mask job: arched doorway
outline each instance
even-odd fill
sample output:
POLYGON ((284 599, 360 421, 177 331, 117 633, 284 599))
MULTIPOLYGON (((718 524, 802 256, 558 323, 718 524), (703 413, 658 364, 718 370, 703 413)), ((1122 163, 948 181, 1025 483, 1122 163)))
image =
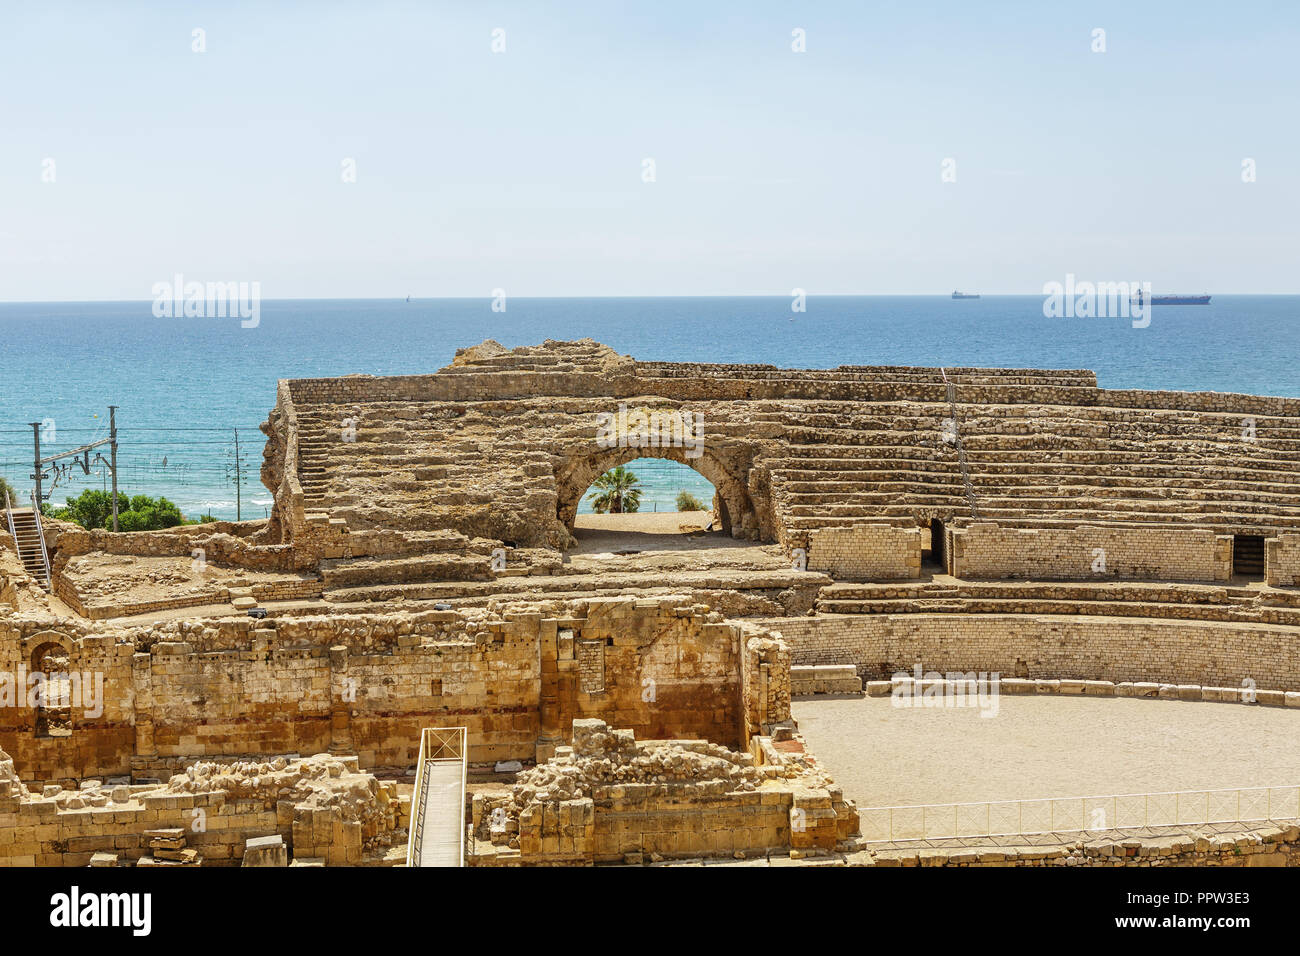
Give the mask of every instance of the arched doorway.
POLYGON ((728 459, 714 450, 696 448, 697 454, 691 456, 688 449, 675 447, 653 448, 616 447, 595 449, 586 454, 570 455, 556 471, 557 516, 571 532, 582 500, 595 479, 609 470, 640 458, 667 459, 689 467, 703 476, 716 491, 714 503, 719 517, 719 529, 736 538, 759 539, 761 535, 760 522, 747 488, 748 462, 728 459))
POLYGON ((579 501, 578 514, 612 514, 622 511, 643 514, 663 514, 687 512, 712 512, 717 490, 699 471, 669 459, 641 457, 619 466, 597 477, 579 501), (633 508, 619 498, 620 485, 612 480, 616 474, 635 477, 633 508))

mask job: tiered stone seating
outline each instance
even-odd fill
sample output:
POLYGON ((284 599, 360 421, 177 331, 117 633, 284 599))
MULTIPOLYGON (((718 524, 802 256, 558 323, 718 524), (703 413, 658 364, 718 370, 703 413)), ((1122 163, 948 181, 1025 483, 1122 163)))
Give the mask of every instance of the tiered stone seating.
POLYGON ((520 437, 518 429, 501 428, 490 414, 453 403, 380 402, 363 405, 320 404, 299 412, 299 475, 306 506, 345 518, 351 528, 385 527, 411 530, 495 528, 502 539, 509 539, 511 516, 556 500, 550 456, 542 449, 511 437, 520 437), (344 422, 356 419, 356 440, 343 440, 344 422))
MULTIPOLYGON (((1300 525, 1300 419, 1257 417, 1254 440, 1242 441, 1243 415, 1143 410, 1101 406, 960 406, 960 429, 980 517, 1006 524, 1068 526, 1080 523, 1187 523, 1237 534, 1270 534, 1300 525)), ((940 517, 969 517, 955 449, 939 436, 950 413, 946 404, 870 405, 875 417, 846 404, 835 427, 824 422, 830 411, 790 414, 788 455, 770 461, 774 490, 788 529, 827 527, 859 517, 908 518, 927 512, 940 517)))
MULTIPOLYGON (((266 427, 296 481, 276 488, 278 514, 300 509, 342 534, 366 531, 421 535, 448 528, 481 542, 457 559, 412 561, 409 547, 384 579, 380 567, 330 568, 327 590, 382 584, 416 588, 433 580, 482 578, 481 562, 494 545, 565 548, 576 502, 590 478, 616 458, 597 447, 597 420, 621 407, 691 410, 705 415, 705 458, 693 463, 717 486, 732 532, 801 547, 812 530, 883 521, 914 527, 935 518, 957 526, 977 516, 1010 527, 1073 528, 1080 524, 1203 528, 1240 536, 1268 536, 1300 527, 1300 401, 1239 395, 1099 389, 1091 371, 844 366, 826 370, 788 370, 772 366, 641 362, 586 339, 507 350, 491 342, 460 351, 454 364, 433 375, 300 380, 281 384, 281 403, 266 427), (951 424, 955 410, 970 486, 965 483, 951 424), (355 441, 344 435, 355 422, 355 441)), ((372 548, 360 557, 383 562, 372 548)))
POLYGON ((900 614, 923 613, 1068 615, 1114 616, 1300 625, 1300 598, 1255 588, 1172 583, 1104 582, 970 582, 947 579, 938 581, 879 584, 867 583, 837 583, 820 590, 815 610, 829 614, 900 614))
POLYGON ((323 599, 334 604, 401 601, 432 601, 459 606, 481 606, 498 599, 567 600, 579 596, 690 594, 720 610, 739 615, 754 615, 800 613, 810 608, 818 590, 831 582, 827 576, 792 570, 764 570, 709 569, 696 571, 676 571, 668 581, 662 573, 653 571, 511 576, 486 580, 430 580, 334 587, 325 591, 323 599))

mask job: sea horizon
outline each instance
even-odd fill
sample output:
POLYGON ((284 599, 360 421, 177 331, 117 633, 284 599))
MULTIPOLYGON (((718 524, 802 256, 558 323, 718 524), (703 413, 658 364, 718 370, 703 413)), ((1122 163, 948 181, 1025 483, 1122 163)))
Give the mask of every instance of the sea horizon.
MULTIPOLYGON (((759 299, 791 299, 787 293, 756 292, 752 293, 697 293, 574 295, 510 295, 510 301, 547 300, 590 300, 759 299)), ((807 298, 950 298, 955 291, 993 298, 1043 298, 1043 292, 974 291, 963 288, 944 292, 820 292, 806 291, 807 298)), ((0 306, 37 305, 152 304, 153 298, 111 298, 97 297, 80 299, 0 299, 0 306)), ((381 302, 406 301, 406 295, 388 296, 283 296, 261 298, 264 303, 287 302, 381 302)), ((1300 296, 1300 292, 1246 292, 1174 289, 1164 291, 1156 289, 1154 295, 1200 295, 1262 298, 1300 296)), ((492 301, 492 294, 470 295, 410 296, 410 302, 465 301, 492 301)))

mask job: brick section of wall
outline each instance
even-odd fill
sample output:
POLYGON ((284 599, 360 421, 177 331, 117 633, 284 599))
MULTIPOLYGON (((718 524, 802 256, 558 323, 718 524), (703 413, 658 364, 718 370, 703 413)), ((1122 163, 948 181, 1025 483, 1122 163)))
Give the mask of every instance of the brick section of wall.
POLYGON ((906 615, 852 615, 799 619, 774 619, 758 622, 779 633, 789 646, 795 665, 854 664, 864 679, 887 679, 897 671, 911 672, 918 662, 927 671, 994 671, 1005 677, 1182 683, 1241 688, 1243 679, 1252 678, 1261 689, 1300 690, 1300 632, 1289 628, 1222 623, 1051 616, 910 614, 906 615))
POLYGON ((809 533, 808 569, 816 571, 824 571, 839 579, 857 581, 907 579, 919 577, 921 558, 921 529, 898 527, 881 524, 860 524, 849 528, 815 529, 809 533))
POLYGON ((951 574, 965 579, 1022 578, 1040 580, 1150 580, 1227 581, 1232 575, 1232 537, 1204 529, 1108 528, 1082 525, 1072 529, 1022 529, 1002 527, 994 522, 975 522, 951 532, 951 574))
POLYGON ((856 671, 856 667, 851 664, 840 665, 824 664, 820 665, 797 665, 791 668, 791 696, 804 696, 838 694, 860 694, 862 690, 862 682, 856 671))
POLYGON ((1268 585, 1274 587, 1292 587, 1300 585, 1300 534, 1284 533, 1265 541, 1266 580, 1268 585))

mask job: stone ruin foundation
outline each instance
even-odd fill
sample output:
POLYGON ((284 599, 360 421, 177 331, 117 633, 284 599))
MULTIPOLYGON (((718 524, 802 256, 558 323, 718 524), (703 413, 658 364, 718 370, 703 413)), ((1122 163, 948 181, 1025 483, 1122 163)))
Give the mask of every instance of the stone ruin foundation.
MULTIPOLYGON (((560 748, 550 760, 524 772, 504 796, 475 798, 473 805, 473 862, 478 865, 584 865, 613 862, 638 863, 684 858, 765 856, 774 850, 798 858, 801 850, 833 850, 857 831, 856 811, 826 774, 798 752, 780 750, 770 737, 755 737, 752 752, 741 753, 701 740, 636 741, 631 731, 612 729, 599 719, 579 719, 573 723, 573 745, 560 748)), ((796 740, 787 727, 777 731, 779 741, 796 740)))
POLYGON ((487 867, 777 859, 875 865, 1296 865, 1297 830, 1286 825, 1227 835, 1078 843, 1050 850, 898 851, 864 845, 857 837, 857 810, 810 752, 790 716, 791 695, 876 694, 896 669, 1000 670, 1006 691, 1232 701, 1248 679, 1261 706, 1300 707, 1300 401, 1262 396, 1101 388, 1090 371, 846 366, 828 370, 641 361, 589 340, 507 348, 490 341, 458 351, 453 364, 430 375, 281 380, 266 422, 262 480, 275 499, 269 519, 117 534, 46 521, 51 582, 33 578, 4 529, 0 542, 0 865, 384 865, 401 861, 410 809, 402 789, 425 727, 466 727, 473 793, 467 816, 467 863, 487 867), (734 552, 695 528, 699 548, 663 556, 576 554, 578 501, 601 472, 643 456, 691 466, 713 484, 712 521, 734 552), (97 702, 6 702, 5 676, 45 669, 103 678, 97 702), (693 431, 644 434, 637 423, 682 421, 693 431))

